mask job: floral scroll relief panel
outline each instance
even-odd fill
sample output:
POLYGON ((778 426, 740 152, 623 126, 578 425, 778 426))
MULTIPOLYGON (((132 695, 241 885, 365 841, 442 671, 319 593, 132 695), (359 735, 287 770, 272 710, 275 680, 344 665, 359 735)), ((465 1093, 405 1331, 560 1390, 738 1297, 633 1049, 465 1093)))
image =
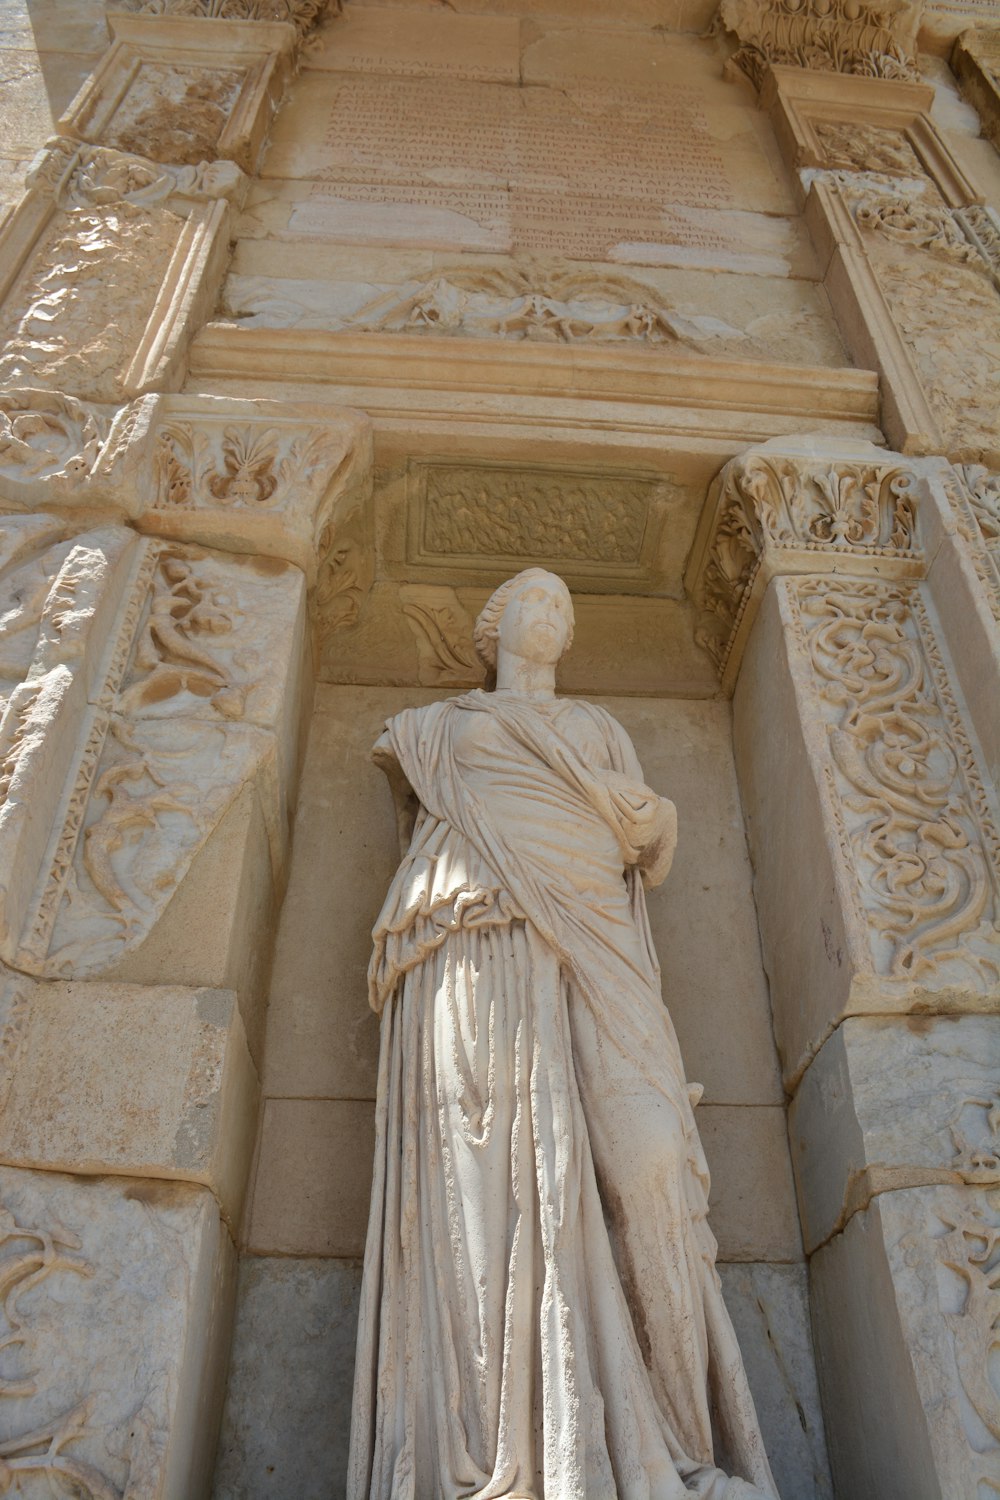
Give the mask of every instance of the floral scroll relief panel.
POLYGON ((805 664, 817 721, 824 725, 828 757, 818 770, 842 857, 850 862, 857 917, 867 932, 871 968, 878 977, 935 993, 1000 995, 1000 835, 994 791, 983 777, 920 585, 810 578, 783 584, 797 656, 805 664))

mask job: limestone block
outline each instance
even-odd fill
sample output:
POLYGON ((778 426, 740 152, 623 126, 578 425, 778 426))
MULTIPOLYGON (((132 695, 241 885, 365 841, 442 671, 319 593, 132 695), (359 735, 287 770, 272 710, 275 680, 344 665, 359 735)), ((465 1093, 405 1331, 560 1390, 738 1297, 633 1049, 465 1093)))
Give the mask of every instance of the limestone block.
POLYGON ((256 1173, 248 1214, 247 1249, 255 1254, 316 1255, 340 1257, 361 1256, 364 1250, 374 1158, 374 1106, 368 1102, 267 1098, 264 1107, 256 1173))
POLYGON ((72 1493, 86 1500, 191 1500, 207 1491, 224 1376, 217 1352, 227 1341, 236 1258, 209 1191, 185 1184, 109 1178, 89 1180, 4 1168, 0 1172, 0 1267, 7 1292, 4 1308, 6 1353, 0 1433, 3 1478, 32 1500, 49 1493, 72 1493))
POLYGON ((1000 147, 1000 84, 996 81, 1000 70, 1000 31, 984 27, 964 31, 958 36, 951 54, 951 64, 965 95, 975 107, 982 124, 982 134, 1000 147))
POLYGON ((784 1107, 775 1106, 724 1106, 700 1105, 694 1115, 711 1172, 710 1224, 718 1242, 720 1262, 802 1261, 803 1250, 795 1202, 784 1107))
POLYGON ((174 165, 194 165, 207 160, 230 159, 250 173, 255 170, 265 135, 288 76, 290 56, 297 40, 295 30, 287 24, 261 22, 252 27, 236 22, 164 15, 154 17, 109 13, 113 44, 58 122, 62 134, 174 165))
POLYGON ((737 1336, 771 1468, 782 1500, 832 1500, 832 1490, 810 1329, 806 1265, 726 1264, 719 1267, 725 1299, 737 1336))
POLYGON ((5 984, 6 1014, 0 1016, 0 1053, 8 1071, 6 1101, 0 1120, 0 1159, 7 1164, 92 1175, 107 1173, 197 1181, 212 1189, 230 1226, 238 1226, 255 1130, 258 1086, 235 996, 229 991, 116 985, 37 983, 10 974, 5 984))
POLYGON ((0 380, 6 385, 56 387, 78 399, 116 404, 149 390, 180 385, 187 339, 211 309, 227 253, 230 196, 242 192, 243 173, 229 162, 177 167, 157 166, 141 158, 60 138, 45 148, 32 164, 25 196, 0 229, 3 274, 0 278, 0 380), (107 321, 108 286, 115 288, 115 319, 107 321), (59 301, 60 317, 52 318, 53 297, 59 301))
POLYGON ((996 1282, 1000 1233, 1000 1194, 978 1187, 925 1186, 879 1195, 811 1259, 810 1274, 818 1369, 836 1492, 858 1500, 941 1500, 986 1495, 1000 1485, 1000 1388, 996 1373, 996 1282))
POLYGON ((520 79, 519 18, 512 16, 474 15, 443 11, 353 7, 330 19, 319 31, 304 60, 304 68, 363 73, 389 73, 395 76, 455 77, 518 83, 520 79))
POLYGON ((773 581, 753 633, 734 702, 734 735, 778 1045, 788 1086, 792 1086, 813 1053, 845 1013, 992 1010, 997 1000, 996 862, 998 843, 995 803, 940 644, 940 630, 922 585, 829 578, 773 581))
POLYGON ((822 1244, 876 1193, 928 1182, 1000 1183, 1000 1122, 997 1083, 1000 1072, 1000 1016, 849 1017, 827 1041, 807 1069, 790 1109, 789 1128, 806 1252, 822 1244))
POLYGON ((232 1356, 213 1492, 214 1500, 291 1500, 325 1500, 343 1493, 346 1477, 361 1268, 357 1262, 248 1256, 241 1260, 232 1356))

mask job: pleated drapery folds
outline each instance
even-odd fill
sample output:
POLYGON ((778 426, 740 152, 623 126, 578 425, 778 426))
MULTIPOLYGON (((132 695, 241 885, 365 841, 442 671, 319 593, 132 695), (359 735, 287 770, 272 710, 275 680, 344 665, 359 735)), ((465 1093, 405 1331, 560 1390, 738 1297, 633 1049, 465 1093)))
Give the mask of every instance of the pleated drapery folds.
POLYGON ((530 703, 496 694, 477 693, 396 716, 388 739, 423 811, 376 928, 371 978, 373 1004, 383 1009, 376 1158, 359 1335, 347 1500, 685 1500, 747 1500, 776 1496, 738 1350, 714 1267, 715 1244, 707 1224, 708 1177, 670 1019, 662 1005, 640 881, 625 860, 605 789, 629 777, 643 791, 638 763, 622 729, 600 709, 570 700, 530 703))

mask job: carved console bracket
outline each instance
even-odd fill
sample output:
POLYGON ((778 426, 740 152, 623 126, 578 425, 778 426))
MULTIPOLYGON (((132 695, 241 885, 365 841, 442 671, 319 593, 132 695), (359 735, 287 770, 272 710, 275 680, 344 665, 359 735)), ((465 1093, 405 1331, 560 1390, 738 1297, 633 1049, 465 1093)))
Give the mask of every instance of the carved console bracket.
POLYGON ((20 388, 0 391, 0 507, 20 511, 43 510, 83 526, 97 519, 129 519, 141 531, 159 537, 220 547, 228 551, 282 559, 302 569, 310 586, 316 584, 334 535, 367 500, 371 492, 372 448, 369 420, 360 412, 314 405, 171 394, 143 396, 121 408, 84 401, 54 391, 20 388))
POLYGON ((199 21, 176 15, 156 16, 112 13, 108 19, 114 42, 58 122, 61 133, 172 165, 193 165, 208 160, 229 159, 253 173, 270 123, 286 82, 298 36, 294 26, 274 23, 249 25, 224 20, 199 21))
POLYGON ((916 36, 920 7, 905 0, 762 0, 722 0, 716 24, 736 38, 737 46, 731 61, 760 88, 770 64, 786 64, 802 68, 888 79, 919 78, 916 62, 916 36))
POLYGON ((698 640, 715 659, 725 691, 733 690, 744 648, 762 596, 772 578, 783 575, 829 573, 855 577, 920 578, 925 570, 917 512, 923 479, 900 459, 868 444, 844 446, 843 456, 814 457, 808 447, 775 441, 754 449, 727 464, 711 488, 687 569, 686 584, 698 607, 698 640))
POLYGON ((27 177, 27 191, 0 231, 0 385, 46 385, 92 401, 116 402, 154 388, 177 388, 183 379, 185 349, 191 333, 206 318, 217 292, 228 250, 230 203, 241 200, 247 181, 231 161, 167 167, 130 155, 57 137, 36 157, 27 177), (109 312, 108 286, 115 288, 114 313, 109 312))
POLYGON ((978 29, 964 32, 957 38, 951 55, 951 66, 958 79, 963 92, 979 114, 983 133, 1000 151, 1000 29, 978 29))

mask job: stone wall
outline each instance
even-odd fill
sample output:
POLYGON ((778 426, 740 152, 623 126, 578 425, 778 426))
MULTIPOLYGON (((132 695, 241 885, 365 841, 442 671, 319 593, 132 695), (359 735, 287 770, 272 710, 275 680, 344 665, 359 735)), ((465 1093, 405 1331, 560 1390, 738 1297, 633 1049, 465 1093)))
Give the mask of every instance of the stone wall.
POLYGON ((673 877, 653 901, 654 930, 710 1162, 721 1269, 784 1500, 983 1500, 1000 1486, 997 1323, 1000 928, 1000 552, 1000 177, 995 36, 983 0, 909 4, 710 0, 467 0, 444 9, 414 0, 77 0, 5 9, 0 271, 0 1274, 4 1284, 0 1483, 34 1500, 58 1487, 92 1500, 301 1500, 340 1493, 371 1150, 375 1022, 364 1004, 368 931, 396 858, 389 798, 366 753, 387 712, 479 683, 471 620, 495 583, 530 562, 553 567, 574 589, 578 635, 561 686, 607 703, 633 734, 650 781, 678 801, 683 836, 673 877))

